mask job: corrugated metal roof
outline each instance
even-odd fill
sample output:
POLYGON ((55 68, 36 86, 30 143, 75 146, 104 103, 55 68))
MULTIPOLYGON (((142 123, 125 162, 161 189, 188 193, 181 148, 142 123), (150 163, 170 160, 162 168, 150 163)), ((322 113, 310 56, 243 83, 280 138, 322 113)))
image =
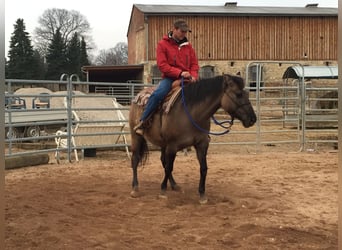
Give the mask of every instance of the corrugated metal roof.
POLYGON ((296 79, 304 77, 304 78, 317 79, 337 79, 338 77, 338 67, 336 66, 302 66, 304 67, 298 66, 292 66, 287 68, 283 75, 282 79, 288 78, 292 78, 296 79))
POLYGON ((82 69, 84 71, 103 71, 118 70, 116 71, 122 70, 120 71, 128 70, 143 69, 144 65, 142 64, 133 64, 135 65, 129 64, 131 65, 126 64, 124 65, 95 65, 83 66, 82 69))
POLYGON ((185 5, 156 5, 134 4, 134 6, 147 15, 185 15, 183 14, 192 15, 197 15, 222 16, 227 16, 231 15, 238 16, 338 16, 338 8, 305 7, 271 7, 249 6, 207 6, 185 5))

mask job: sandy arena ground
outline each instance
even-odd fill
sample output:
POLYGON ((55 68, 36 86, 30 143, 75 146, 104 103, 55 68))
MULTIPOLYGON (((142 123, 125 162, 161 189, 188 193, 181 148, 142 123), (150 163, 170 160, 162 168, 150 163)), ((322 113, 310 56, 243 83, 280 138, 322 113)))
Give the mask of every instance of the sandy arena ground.
POLYGON ((99 151, 96 158, 86 158, 78 163, 70 163, 56 164, 52 156, 49 164, 6 171, 5 215, 6 219, 6 249, 157 249, 282 249, 337 249, 337 213, 338 209, 337 198, 338 188, 337 177, 337 151, 328 151, 296 153, 273 152, 251 153, 244 151, 239 153, 231 151, 229 146, 210 147, 208 155, 207 193, 209 200, 207 205, 199 205, 197 192, 199 177, 199 167, 193 150, 186 155, 182 152, 178 153, 175 164, 174 173, 175 179, 182 188, 181 192, 168 191, 168 199, 158 198, 163 172, 159 159, 159 152, 151 151, 147 165, 139 170, 141 198, 130 198, 132 174, 129 161, 123 151, 99 151))

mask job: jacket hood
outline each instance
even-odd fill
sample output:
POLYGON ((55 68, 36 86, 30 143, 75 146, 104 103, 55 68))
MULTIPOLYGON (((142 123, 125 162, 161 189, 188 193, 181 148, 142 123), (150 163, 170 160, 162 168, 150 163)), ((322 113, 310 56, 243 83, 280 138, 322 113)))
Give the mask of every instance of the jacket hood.
POLYGON ((181 40, 177 40, 172 37, 172 31, 169 31, 168 34, 163 36, 163 39, 168 41, 172 41, 181 46, 188 44, 188 41, 187 37, 183 37, 185 38, 181 40))

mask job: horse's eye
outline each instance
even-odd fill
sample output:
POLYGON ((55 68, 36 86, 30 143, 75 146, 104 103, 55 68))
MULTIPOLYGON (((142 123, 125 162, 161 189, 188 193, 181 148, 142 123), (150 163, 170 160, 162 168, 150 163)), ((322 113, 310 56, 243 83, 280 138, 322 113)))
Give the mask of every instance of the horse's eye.
POLYGON ((242 98, 243 94, 241 92, 236 94, 237 98, 242 98))

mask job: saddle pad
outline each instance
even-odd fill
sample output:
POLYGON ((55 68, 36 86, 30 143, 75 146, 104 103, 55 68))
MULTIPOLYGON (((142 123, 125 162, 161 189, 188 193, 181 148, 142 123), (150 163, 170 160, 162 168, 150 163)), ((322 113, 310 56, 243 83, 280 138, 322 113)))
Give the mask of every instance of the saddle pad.
POLYGON ((137 94, 133 101, 135 103, 139 106, 144 106, 146 105, 149 98, 155 89, 155 87, 146 87, 137 94))
MULTIPOLYGON (((171 90, 165 98, 163 102, 162 107, 165 113, 168 113, 179 94, 181 90, 181 87, 175 87, 171 89, 171 90)), ((133 102, 140 106, 144 106, 143 107, 146 105, 149 98, 153 92, 156 88, 157 87, 147 87, 140 91, 134 99, 133 102)))

